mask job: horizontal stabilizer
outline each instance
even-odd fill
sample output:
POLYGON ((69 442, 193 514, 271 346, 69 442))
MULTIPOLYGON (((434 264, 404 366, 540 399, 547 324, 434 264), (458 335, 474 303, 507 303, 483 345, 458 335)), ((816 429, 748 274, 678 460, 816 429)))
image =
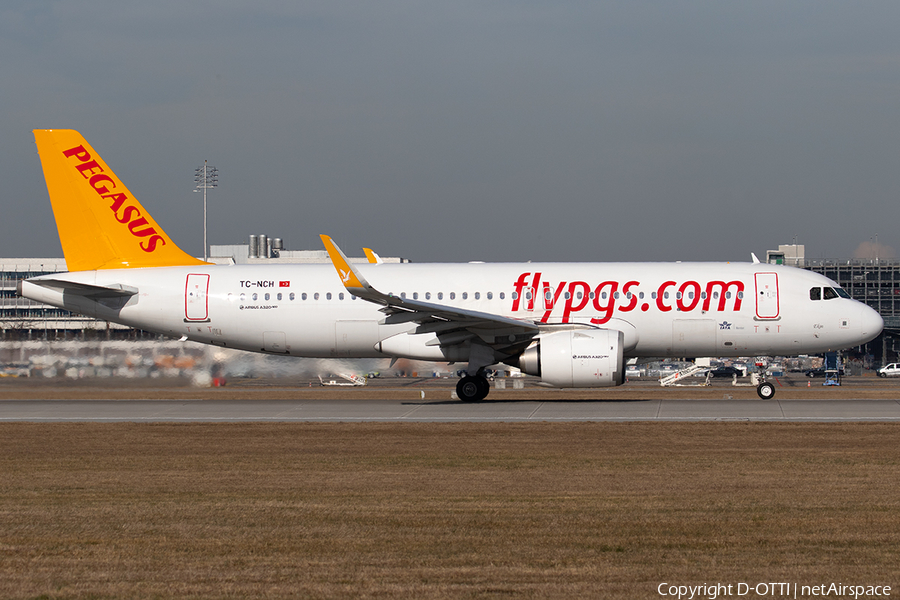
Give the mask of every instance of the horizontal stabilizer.
POLYGON ((119 284, 113 284, 109 286, 101 286, 56 279, 29 279, 29 283, 52 289, 64 290, 65 292, 92 298, 100 298, 129 297, 135 295, 140 291, 136 288, 119 284))

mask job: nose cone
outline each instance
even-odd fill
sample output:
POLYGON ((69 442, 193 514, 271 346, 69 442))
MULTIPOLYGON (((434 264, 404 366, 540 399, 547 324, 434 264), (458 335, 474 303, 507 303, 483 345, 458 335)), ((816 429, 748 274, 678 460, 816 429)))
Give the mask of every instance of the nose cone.
POLYGON ((861 312, 859 320, 860 326, 860 332, 862 339, 860 343, 868 342, 878 336, 884 328, 884 322, 879 313, 867 305, 861 307, 861 312))

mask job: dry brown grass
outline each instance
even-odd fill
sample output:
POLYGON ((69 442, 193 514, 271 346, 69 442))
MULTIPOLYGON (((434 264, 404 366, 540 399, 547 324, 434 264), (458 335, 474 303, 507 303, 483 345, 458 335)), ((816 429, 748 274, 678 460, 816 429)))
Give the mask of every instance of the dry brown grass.
POLYGON ((501 424, 52 424, 0 423, 0 598, 137 598, 542 597, 653 598, 659 583, 790 581, 808 584, 835 581, 897 585, 897 558, 900 554, 900 424, 649 423, 501 424))

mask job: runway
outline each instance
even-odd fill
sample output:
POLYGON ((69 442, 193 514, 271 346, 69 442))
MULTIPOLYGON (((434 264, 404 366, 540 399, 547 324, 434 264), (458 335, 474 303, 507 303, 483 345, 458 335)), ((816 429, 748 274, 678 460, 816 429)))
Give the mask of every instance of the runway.
POLYGON ((463 422, 592 421, 900 421, 900 379, 886 380, 870 377, 847 378, 842 387, 827 387, 800 379, 781 379, 774 400, 760 400, 752 387, 736 387, 717 381, 710 387, 662 388, 653 381, 632 382, 622 387, 591 390, 560 390, 529 385, 522 389, 495 389, 483 403, 463 403, 453 398, 454 380, 426 379, 380 379, 364 387, 320 387, 307 380, 247 380, 231 382, 224 388, 198 388, 185 384, 124 380, 99 383, 78 381, 66 385, 38 380, 0 381, 0 422, 463 422))
POLYGON ((20 421, 37 422, 344 422, 513 422, 536 421, 830 421, 900 421, 900 403, 896 400, 848 399, 844 400, 736 400, 682 399, 539 401, 499 401, 470 404, 447 400, 336 399, 280 400, 180 399, 158 400, 4 400, 0 401, 0 422, 20 421))

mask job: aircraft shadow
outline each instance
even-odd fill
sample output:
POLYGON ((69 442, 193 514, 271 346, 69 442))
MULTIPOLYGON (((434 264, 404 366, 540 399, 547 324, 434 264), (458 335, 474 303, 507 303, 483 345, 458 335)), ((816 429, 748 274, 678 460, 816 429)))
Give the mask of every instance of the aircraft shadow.
POLYGON ((494 400, 488 399, 477 402, 464 402, 452 399, 427 402, 402 402, 401 405, 406 406, 429 406, 452 405, 466 406, 479 405, 493 405, 529 403, 533 404, 537 403, 556 404, 560 403, 593 404, 611 404, 642 403, 653 402, 656 400, 648 399, 604 399, 582 398, 573 398, 569 399, 549 399, 545 400, 523 399, 512 399, 494 400))

